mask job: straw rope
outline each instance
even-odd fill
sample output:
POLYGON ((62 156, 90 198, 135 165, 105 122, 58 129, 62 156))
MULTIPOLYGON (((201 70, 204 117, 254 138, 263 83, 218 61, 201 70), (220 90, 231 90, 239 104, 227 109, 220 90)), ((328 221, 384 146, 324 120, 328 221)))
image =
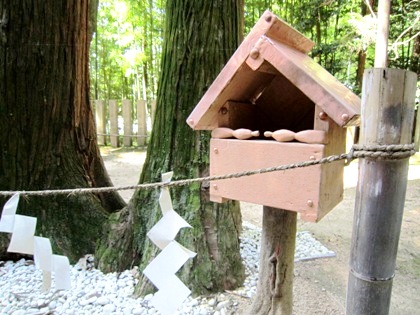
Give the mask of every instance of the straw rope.
POLYGON ((224 180, 273 172, 294 169, 329 163, 342 160, 349 162, 357 158, 384 159, 388 160, 403 159, 408 158, 416 153, 414 149, 414 144, 403 144, 401 145, 354 145, 349 153, 345 153, 326 157, 316 160, 312 160, 271 167, 228 174, 202 177, 189 179, 172 181, 167 183, 159 182, 126 186, 110 187, 78 188, 72 189, 29 191, 0 191, 0 196, 10 196, 18 193, 23 196, 36 196, 59 195, 73 195, 85 193, 104 193, 124 190, 147 189, 153 189, 165 187, 182 186, 209 181, 224 180))

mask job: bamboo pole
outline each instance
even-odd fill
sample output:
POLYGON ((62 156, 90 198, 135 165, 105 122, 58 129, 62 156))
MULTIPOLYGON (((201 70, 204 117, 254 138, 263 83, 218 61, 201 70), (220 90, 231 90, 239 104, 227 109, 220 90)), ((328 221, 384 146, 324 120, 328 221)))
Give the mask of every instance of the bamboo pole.
MULTIPOLYGON (((356 315, 373 314, 384 315, 389 313, 392 286, 395 270, 397 252, 402 220, 407 182, 409 159, 395 160, 382 160, 366 158, 359 160, 359 178, 356 197, 352 239, 346 309, 346 315, 356 315)), ((412 72, 396 69, 375 68, 366 71, 363 83, 360 144, 369 145, 402 144, 411 143, 416 82, 416 75, 412 72)))
POLYGON ((383 68, 387 67, 388 59, 388 48, 389 26, 389 20, 390 14, 391 0, 379 0, 378 4, 377 31, 377 36, 375 46, 375 59, 374 68, 383 68))
MULTIPOLYGON (((373 314, 384 315, 389 314, 392 286, 395 270, 397 252, 403 214, 408 172, 408 158, 400 160, 381 160, 367 158, 359 160, 359 179, 357 189, 350 260, 350 268, 347 293, 346 310, 346 315, 356 315, 373 314)), ((375 53, 375 68, 365 72, 363 82, 360 144, 369 145, 404 144, 411 143, 414 113, 414 104, 416 85, 416 74, 408 71, 393 69, 386 69, 388 56, 387 48, 388 44, 390 0, 379 0, 378 9, 378 29, 375 53)))

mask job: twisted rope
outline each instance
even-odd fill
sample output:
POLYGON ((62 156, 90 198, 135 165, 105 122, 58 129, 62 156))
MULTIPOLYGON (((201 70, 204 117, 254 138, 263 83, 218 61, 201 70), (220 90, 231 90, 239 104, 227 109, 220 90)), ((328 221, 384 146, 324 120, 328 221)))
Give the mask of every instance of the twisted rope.
POLYGON ((349 162, 357 158, 386 159, 394 160, 407 158, 415 154, 414 144, 405 144, 401 145, 354 145, 349 153, 345 153, 326 157, 316 160, 312 160, 271 167, 228 174, 202 177, 189 179, 172 181, 167 183, 160 182, 116 187, 105 187, 83 188, 55 190, 29 191, 0 191, 0 196, 10 196, 18 193, 23 196, 69 195, 73 195, 85 193, 104 193, 124 190, 147 189, 153 189, 165 187, 182 186, 204 182, 237 178, 254 175, 306 167, 323 164, 330 163, 341 160, 346 160, 349 162))
POLYGON ((408 158, 416 153, 414 144, 405 144, 383 145, 362 145, 354 144, 349 154, 355 158, 362 158, 385 159, 392 159, 390 160, 408 158))

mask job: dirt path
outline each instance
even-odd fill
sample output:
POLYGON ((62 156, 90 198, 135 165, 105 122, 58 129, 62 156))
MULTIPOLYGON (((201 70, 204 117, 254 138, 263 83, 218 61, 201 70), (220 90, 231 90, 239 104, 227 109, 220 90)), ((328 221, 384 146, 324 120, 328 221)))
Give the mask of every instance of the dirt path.
MULTIPOLYGON (((309 231, 328 248, 336 253, 336 257, 296 263, 295 268, 294 297, 294 314, 300 315, 319 314, 344 314, 346 290, 354 205, 357 180, 357 163, 353 162, 350 166, 345 169, 345 190, 344 199, 337 207, 318 223, 307 223, 299 220, 298 227, 300 231, 309 231)), ((418 314, 420 307, 420 297, 418 293, 420 287, 420 153, 411 158, 408 187, 397 261, 396 275, 394 279, 390 314, 399 315, 418 314)), ((106 166, 115 186, 133 184, 137 183, 145 155, 143 151, 121 149, 117 150, 103 149, 102 153, 106 166)), ((241 203, 243 220, 261 227, 262 206, 241 203)), ((122 191, 121 195, 127 200, 132 196, 132 191, 122 191)), ((251 301, 246 299, 239 299, 243 310, 251 301)))

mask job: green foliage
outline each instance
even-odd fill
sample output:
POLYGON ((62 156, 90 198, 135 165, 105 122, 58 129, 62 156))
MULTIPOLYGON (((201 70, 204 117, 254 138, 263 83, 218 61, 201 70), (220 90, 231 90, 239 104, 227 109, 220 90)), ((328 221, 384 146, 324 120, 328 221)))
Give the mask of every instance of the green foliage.
POLYGON ((156 81, 159 74, 162 37, 162 23, 164 16, 161 0, 144 0, 140 1, 130 0, 102 0, 99 4, 96 30, 92 39, 90 55, 91 87, 91 98, 96 99, 129 99, 133 100, 142 99, 155 99, 157 87, 156 81))
POLYGON ((390 20, 390 61, 389 66, 395 68, 408 69, 419 74, 419 69, 420 41, 419 37, 420 31, 420 0, 407 1, 401 0, 392 2, 392 10, 390 20))
MULTIPOLYGON (((276 1, 260 0, 246 0, 245 5, 245 32, 248 33, 259 17, 267 9, 271 11, 301 32, 316 43, 310 55, 341 81, 356 92, 360 92, 360 86, 358 86, 357 71, 359 67, 363 69, 373 67, 374 57, 374 47, 376 39, 376 3, 373 7, 373 12, 365 5, 365 1, 341 1, 323 0, 307 1, 285 0, 276 1), (360 53, 366 54, 366 62, 360 58, 360 53)), ((417 57, 415 51, 415 36, 420 30, 419 0, 409 1, 400 0, 392 2, 389 42, 390 60, 389 67, 408 69, 415 72, 419 71, 419 45, 417 42, 417 57)))
MULTIPOLYGON (((157 81, 159 75, 161 58, 162 32, 165 14, 163 0, 102 0, 99 5, 97 27, 91 46, 91 63, 92 99, 156 99, 157 81)), ((316 43, 310 55, 341 81, 356 92, 360 92, 360 78, 357 78, 358 70, 373 67, 376 35, 376 2, 373 6, 373 12, 365 5, 365 1, 343 1, 321 0, 302 1, 290 0, 245 0, 245 33, 247 34, 265 10, 270 10, 316 43), (366 54, 366 60, 361 59, 360 54, 366 54)), ((419 0, 409 1, 399 0, 392 3, 389 44, 390 67, 406 69, 419 73, 419 41, 416 37, 420 30, 419 0)))

